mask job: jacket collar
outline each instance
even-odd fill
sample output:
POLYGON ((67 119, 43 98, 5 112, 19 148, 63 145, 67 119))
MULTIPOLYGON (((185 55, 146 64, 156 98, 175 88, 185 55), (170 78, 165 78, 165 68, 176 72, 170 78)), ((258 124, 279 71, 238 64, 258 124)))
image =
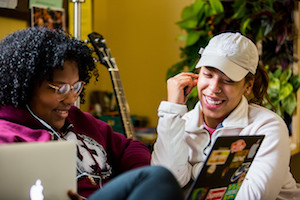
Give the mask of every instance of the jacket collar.
MULTIPOLYGON (((222 127, 227 128, 243 128, 247 126, 249 122, 248 121, 248 102, 247 100, 243 95, 241 101, 238 105, 221 124, 218 125, 218 128, 222 127)), ((202 107, 200 101, 199 101, 194 108, 194 109, 189 112, 183 117, 186 121, 186 128, 185 128, 187 132, 197 132, 202 129, 203 129, 203 118, 202 107)))

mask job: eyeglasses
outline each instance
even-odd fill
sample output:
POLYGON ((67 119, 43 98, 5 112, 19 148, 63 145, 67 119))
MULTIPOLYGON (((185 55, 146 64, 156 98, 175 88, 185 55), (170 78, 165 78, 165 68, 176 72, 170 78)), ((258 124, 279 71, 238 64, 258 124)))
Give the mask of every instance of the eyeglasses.
POLYGON ((60 101, 64 100, 66 98, 70 91, 70 89, 75 99, 76 98, 81 94, 83 87, 85 83, 84 81, 79 81, 72 85, 72 86, 69 84, 63 84, 62 86, 58 86, 48 83, 49 86, 54 89, 57 97, 57 100, 60 101))

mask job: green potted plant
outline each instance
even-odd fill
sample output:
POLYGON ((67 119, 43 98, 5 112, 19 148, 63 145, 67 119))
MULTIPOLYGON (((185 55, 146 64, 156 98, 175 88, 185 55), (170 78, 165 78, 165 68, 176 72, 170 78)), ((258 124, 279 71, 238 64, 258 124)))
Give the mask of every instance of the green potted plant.
POLYGON ((298 75, 292 75, 292 70, 289 68, 282 72, 282 68, 279 68, 273 72, 269 71, 269 78, 270 78, 268 90, 268 94, 272 105, 267 101, 264 102, 264 105, 268 108, 272 110, 273 110, 284 119, 288 125, 290 124, 292 119, 291 118, 296 107, 297 102, 296 99, 296 93, 299 87, 299 79, 298 75), (273 107, 277 108, 274 110, 273 107))

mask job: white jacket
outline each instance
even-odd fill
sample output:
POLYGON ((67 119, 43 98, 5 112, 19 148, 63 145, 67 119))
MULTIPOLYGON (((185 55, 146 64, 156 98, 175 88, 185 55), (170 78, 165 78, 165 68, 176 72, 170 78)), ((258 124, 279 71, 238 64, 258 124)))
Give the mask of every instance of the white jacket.
POLYGON ((204 128, 200 102, 198 102, 194 109, 188 112, 185 105, 176 104, 164 101, 160 105, 158 111, 159 120, 157 128, 158 136, 157 140, 154 146, 151 163, 153 165, 162 165, 168 168, 175 175, 181 186, 186 185, 190 180, 195 178, 199 173, 206 158, 217 136, 226 135, 265 135, 265 138, 254 160, 236 197, 237 200, 251 200, 296 199, 300 199, 300 191, 299 184, 296 183, 290 172, 289 164, 290 160, 289 137, 288 130, 283 120, 273 112, 263 107, 253 104, 248 104, 247 100, 244 96, 240 103, 232 113, 221 123, 211 137, 208 132, 204 128))

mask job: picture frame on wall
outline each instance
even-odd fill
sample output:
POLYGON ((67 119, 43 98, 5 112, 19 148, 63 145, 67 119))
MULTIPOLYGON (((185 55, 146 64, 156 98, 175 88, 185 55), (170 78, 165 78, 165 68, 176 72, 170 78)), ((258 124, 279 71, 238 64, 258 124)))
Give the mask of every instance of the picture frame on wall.
POLYGON ((66 30, 65 11, 64 9, 56 8, 49 8, 38 6, 33 5, 31 9, 31 26, 34 27, 47 27, 51 29, 62 29, 66 30))
MULTIPOLYGON (((29 0, 21 0, 17 1, 17 5, 15 9, 11 9, 0 7, 0 17, 4 17, 7 18, 20 20, 28 22, 27 23, 27 27, 32 26, 32 21, 31 17, 32 13, 31 8, 29 8, 29 0)), ((68 30, 69 22, 68 12, 69 2, 68 0, 63 0, 63 5, 65 20, 64 18, 65 24, 65 29, 68 30)), ((43 5, 40 5, 32 4, 38 7, 40 7, 43 5)))

